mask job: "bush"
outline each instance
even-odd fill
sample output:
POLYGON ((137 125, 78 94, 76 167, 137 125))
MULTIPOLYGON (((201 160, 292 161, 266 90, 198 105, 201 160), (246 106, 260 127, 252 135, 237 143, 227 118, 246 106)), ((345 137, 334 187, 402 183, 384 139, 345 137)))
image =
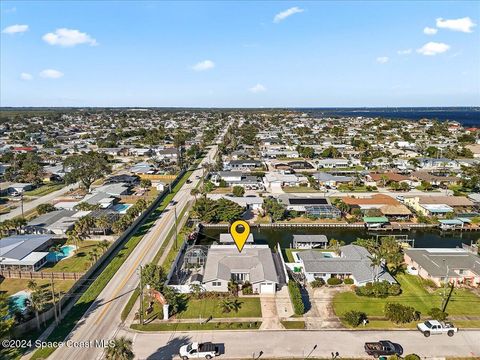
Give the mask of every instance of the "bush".
POLYGON ((366 285, 357 287, 355 291, 358 296, 363 296, 379 298, 385 298, 389 296, 396 296, 401 293, 401 289, 400 285, 395 283, 391 284, 386 281, 381 281, 383 282, 367 283, 366 285))
POLYGON ((288 280, 288 287, 290 296, 294 310, 295 315, 303 315, 305 310, 300 290, 300 285, 296 282, 292 280, 288 280))
POLYGON ((404 305, 397 303, 387 303, 384 309, 385 317, 389 320, 397 324, 408 323, 420 319, 420 312, 416 311, 413 307, 404 305))
POLYGON ((448 313, 445 312, 438 308, 434 307, 428 311, 428 315, 432 318, 436 320, 443 321, 448 317, 448 313))
POLYGON ((328 286, 329 285, 338 285, 342 284, 342 280, 338 278, 334 277, 327 279, 328 286))
POLYGON ((422 359, 416 354, 409 354, 405 356, 404 360, 418 360, 422 359))
POLYGON ((437 287, 436 283, 433 280, 429 279, 423 279, 422 277, 422 284, 426 287, 432 289, 436 289, 437 287))
POLYGON ((398 355, 394 354, 396 355, 392 355, 387 358, 387 360, 402 360, 402 358, 398 355))
POLYGON ((365 313, 353 310, 349 311, 344 314, 344 320, 350 325, 354 327, 358 327, 363 321, 367 319, 367 315, 365 313))
POLYGON ((246 280, 242 286, 242 291, 243 295, 252 295, 253 293, 253 288, 251 283, 247 281, 246 280))
POLYGON ((351 285, 355 282, 354 281, 352 278, 347 278, 343 280, 344 284, 351 285))
POLYGON ((36 212, 39 214, 37 215, 41 215, 57 210, 55 207, 55 206, 49 203, 45 203, 43 204, 39 204, 36 208, 36 212))
POLYGON ((310 284, 313 288, 317 288, 321 287, 325 285, 325 280, 322 278, 316 278, 315 280, 310 283, 310 284))

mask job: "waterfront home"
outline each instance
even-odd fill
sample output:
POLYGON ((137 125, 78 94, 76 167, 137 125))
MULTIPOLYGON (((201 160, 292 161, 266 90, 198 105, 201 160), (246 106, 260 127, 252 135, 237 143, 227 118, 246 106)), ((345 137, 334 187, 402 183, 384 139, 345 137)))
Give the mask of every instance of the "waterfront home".
POLYGON ((48 249, 52 243, 51 239, 53 235, 45 235, 28 234, 26 235, 15 235, 0 239, 0 270, 37 271, 47 262, 48 249))
MULTIPOLYGON (((221 233, 219 237, 219 242, 222 244, 234 244, 235 242, 231 234, 229 233, 221 233)), ((254 238, 252 233, 250 233, 247 238, 246 242, 247 244, 251 244, 254 243, 254 238)))
POLYGON ((474 203, 465 196, 415 196, 413 197, 405 197, 404 201, 405 205, 409 206, 419 213, 426 216, 443 216, 449 213, 454 212, 458 213, 471 211, 474 203))
POLYGON ((208 291, 228 292, 228 283, 233 280, 241 285, 247 281, 252 284, 253 292, 261 294, 270 294, 275 293, 279 280, 272 253, 268 245, 245 245, 241 253, 235 245, 212 245, 208 250, 203 277, 203 287, 208 291))
POLYGON ((295 264, 288 264, 292 267, 301 267, 307 281, 310 282, 321 278, 326 281, 330 278, 335 277, 342 279, 349 278, 353 279, 355 285, 360 286, 376 280, 381 281, 387 281, 390 283, 395 283, 395 279, 388 273, 384 265, 378 266, 372 266, 371 260, 371 255, 366 248, 355 245, 345 245, 340 248, 339 254, 332 252, 326 252, 315 250, 308 250, 295 252, 294 257, 296 260, 295 264))
POLYGON ((412 212, 404 205, 402 204, 398 204, 400 205, 385 205, 381 207, 379 209, 381 213, 382 214, 390 220, 407 220, 412 216, 412 212))
POLYGON ((342 197, 343 202, 348 205, 350 209, 358 208, 363 211, 371 209, 379 209, 385 206, 390 205, 396 206, 400 205, 400 202, 393 198, 387 195, 381 194, 375 194, 369 197, 352 198, 354 197, 342 197))
POLYGON ((476 286, 480 285, 480 257, 470 251, 458 248, 453 249, 435 248, 412 248, 404 250, 404 259, 410 273, 416 274, 425 279, 431 280, 439 286, 446 282, 476 286))

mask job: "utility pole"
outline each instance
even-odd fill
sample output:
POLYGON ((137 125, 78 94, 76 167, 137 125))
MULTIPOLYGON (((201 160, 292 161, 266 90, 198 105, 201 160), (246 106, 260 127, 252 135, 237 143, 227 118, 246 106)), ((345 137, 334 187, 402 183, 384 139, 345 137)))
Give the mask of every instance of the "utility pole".
POLYGON ((142 265, 139 265, 140 281, 140 313, 139 315, 140 325, 143 325, 144 321, 143 320, 144 313, 143 304, 143 278, 142 269, 142 265))
POLYGON ((20 197, 21 195, 21 210, 22 218, 24 218, 24 197, 23 192, 22 190, 20 197))
MULTIPOLYGON (((447 298, 447 294, 448 278, 449 267, 447 264, 446 268, 445 281, 443 294, 442 305, 442 311, 445 311, 446 306, 447 302, 446 303, 447 298)), ((443 261, 444 266, 446 261, 444 258, 443 261)))
POLYGON ((54 310, 55 322, 58 326, 59 321, 58 318, 56 305, 55 298, 54 282, 53 279, 53 274, 52 272, 51 281, 51 287, 52 299, 54 310))

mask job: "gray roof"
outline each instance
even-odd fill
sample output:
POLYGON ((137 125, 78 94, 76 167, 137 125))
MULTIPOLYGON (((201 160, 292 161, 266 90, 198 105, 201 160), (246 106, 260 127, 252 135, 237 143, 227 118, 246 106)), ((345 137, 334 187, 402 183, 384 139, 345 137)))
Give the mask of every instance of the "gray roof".
MULTIPOLYGON (((221 233, 219 239, 220 243, 228 243, 233 244, 234 242, 234 240, 231 234, 227 233, 221 233)), ((248 237, 246 242, 249 243, 253 243, 254 241, 253 235, 250 233, 248 237)))
POLYGON ((314 173, 312 176, 318 181, 328 181, 345 182, 349 182, 353 181, 353 177, 345 176, 340 176, 334 175, 324 172, 320 172, 318 173, 314 173))
POLYGON ((239 253, 235 245, 212 245, 208 251, 204 275, 204 282, 207 282, 219 279, 227 281, 231 279, 232 273, 249 273, 251 283, 256 283, 266 281, 278 283, 278 278, 271 251, 267 245, 245 245, 241 253, 239 253))
POLYGON ((467 269, 479 275, 480 275, 480 258, 479 256, 460 248, 452 249, 428 248, 413 248, 411 249, 406 249, 405 254, 407 255, 420 266, 428 272, 431 276, 438 277, 444 277, 446 274, 448 265, 448 277, 458 277, 459 275, 454 270, 467 269))
POLYGON ((46 245, 52 237, 54 235, 35 235, 16 235, 1 239, 0 240, 0 258, 4 258, 20 260, 24 258, 37 249, 42 247, 46 245))
POLYGON ((328 243, 328 238, 324 235, 293 235, 293 242, 300 243, 328 243))
POLYGON ((382 267, 378 267, 373 268, 369 259, 370 253, 363 247, 356 245, 348 245, 340 247, 341 256, 329 258, 323 256, 321 251, 310 250, 298 252, 299 259, 303 260, 305 272, 310 273, 328 273, 351 274, 359 284, 373 281, 374 274, 377 273, 377 279, 381 281, 385 280, 391 283, 395 283, 395 279, 382 267))
POLYGON ((68 210, 62 209, 63 210, 58 210, 46 213, 35 218, 27 223, 27 226, 42 227, 44 228, 53 224, 61 219, 65 217, 72 217, 77 211, 68 210))

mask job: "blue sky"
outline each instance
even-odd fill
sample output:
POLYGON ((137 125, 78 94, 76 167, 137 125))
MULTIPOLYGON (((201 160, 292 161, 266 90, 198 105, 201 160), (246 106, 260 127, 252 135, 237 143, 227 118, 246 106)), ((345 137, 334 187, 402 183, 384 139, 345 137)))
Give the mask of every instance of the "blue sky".
POLYGON ((204 2, 52 1, 2 1, 0 9, 1 19, 1 61, 0 98, 2 106, 181 106, 221 107, 390 106, 457 106, 480 105, 480 7, 476 1, 338 2, 218 2, 204 2))

